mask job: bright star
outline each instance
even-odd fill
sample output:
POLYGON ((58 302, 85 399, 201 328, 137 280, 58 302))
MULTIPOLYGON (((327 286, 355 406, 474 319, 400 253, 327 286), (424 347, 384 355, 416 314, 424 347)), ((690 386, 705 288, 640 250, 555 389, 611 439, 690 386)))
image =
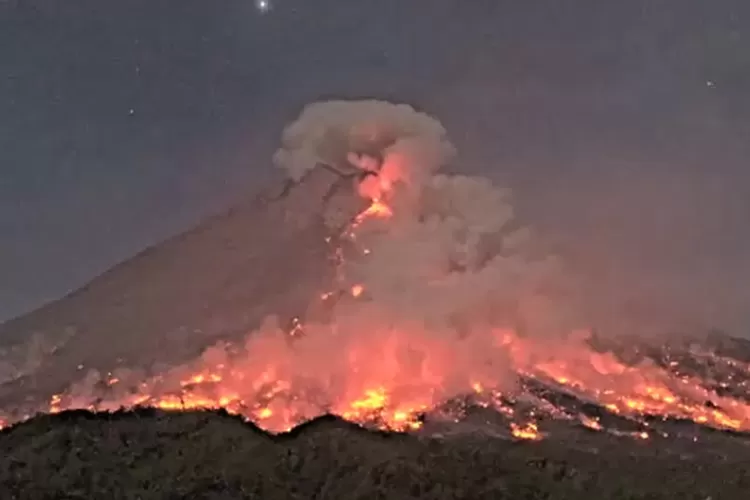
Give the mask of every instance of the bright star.
POLYGON ((255 3, 256 7, 261 13, 265 13, 269 11, 271 7, 270 0, 255 0, 255 3))

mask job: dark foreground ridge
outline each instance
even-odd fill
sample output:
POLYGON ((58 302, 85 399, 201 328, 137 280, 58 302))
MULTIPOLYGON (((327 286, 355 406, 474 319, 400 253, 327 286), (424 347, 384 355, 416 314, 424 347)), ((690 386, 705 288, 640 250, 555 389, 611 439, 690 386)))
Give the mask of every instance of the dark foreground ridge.
POLYGON ((750 472, 747 467, 750 448, 729 446, 724 454, 708 453, 676 455, 661 447, 628 439, 612 440, 594 449, 571 446, 557 441, 515 442, 469 434, 443 439, 367 430, 332 416, 324 416, 301 425, 288 433, 275 436, 224 412, 196 412, 172 413, 149 409, 108 413, 70 411, 55 415, 42 415, 0 432, 0 499, 66 498, 71 499, 298 499, 542 499, 744 499, 750 489, 750 472))

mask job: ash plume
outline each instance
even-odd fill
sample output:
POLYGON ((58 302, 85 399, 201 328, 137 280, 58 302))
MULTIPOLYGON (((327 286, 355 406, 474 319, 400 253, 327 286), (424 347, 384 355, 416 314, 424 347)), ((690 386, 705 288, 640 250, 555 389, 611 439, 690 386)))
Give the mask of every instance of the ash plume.
MULTIPOLYGON (((387 385, 390 403, 421 410, 468 391, 477 384, 501 388, 516 384, 499 332, 510 330, 541 337, 561 337, 577 326, 563 300, 563 282, 559 263, 553 258, 533 255, 527 249, 529 231, 514 224, 510 193, 481 178, 438 173, 455 152, 440 124, 434 119, 407 106, 375 101, 336 102, 310 104, 284 133, 284 146, 275 159, 297 181, 320 162, 373 171, 358 184, 360 195, 387 206, 388 216, 374 215, 356 223, 357 229, 337 240, 342 256, 337 280, 331 286, 339 300, 331 301, 325 321, 303 318, 292 339, 273 318, 247 336, 243 346, 217 345, 204 355, 206 364, 243 374, 243 380, 266 380, 271 392, 274 380, 286 381, 285 393, 318 393, 324 406, 351 401, 357 396, 387 385)), ((224 382, 224 390, 249 401, 264 387, 224 382)))
POLYGON ((310 104, 304 108, 299 118, 283 131, 281 147, 274 156, 274 163, 296 182, 321 162, 331 165, 340 165, 355 158, 359 159, 358 166, 367 169, 368 159, 372 170, 378 169, 377 163, 390 164, 389 160, 397 157, 410 165, 409 171, 390 172, 391 178, 395 179, 399 174, 414 177, 429 175, 450 160, 455 152, 447 137, 446 131, 437 120, 407 105, 374 100, 360 101, 329 101, 310 104))
MULTIPOLYGON (((353 283, 362 282, 369 301, 404 317, 444 326, 470 315, 478 326, 498 323, 516 328, 523 322, 533 331, 539 327, 532 305, 563 300, 552 296, 564 288, 559 263, 550 256, 534 256, 528 246, 530 231, 515 224, 510 191, 499 187, 485 178, 442 174, 438 171, 454 158, 455 152, 442 125, 435 119, 408 106, 376 101, 351 102, 334 101, 312 104, 305 108, 298 120, 285 130, 282 149, 276 155, 276 162, 295 179, 318 161, 328 161, 338 164, 354 155, 363 155, 372 160, 370 168, 354 161, 356 167, 373 169, 378 175, 365 178, 359 185, 361 195, 376 199, 384 198, 394 214, 385 223, 372 222, 357 232, 358 243, 369 251, 366 258, 347 258, 346 274, 353 283)), ((565 315, 560 311, 552 315, 559 328, 569 330, 571 321, 561 321, 565 315)), ((570 310, 569 304, 560 304, 560 309, 570 310)))

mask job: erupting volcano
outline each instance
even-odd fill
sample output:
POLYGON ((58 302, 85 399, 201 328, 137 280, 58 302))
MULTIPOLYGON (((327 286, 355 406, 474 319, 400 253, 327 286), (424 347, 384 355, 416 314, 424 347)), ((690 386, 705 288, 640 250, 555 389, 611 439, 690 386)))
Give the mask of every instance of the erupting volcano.
POLYGON ((167 409, 224 408, 272 431, 283 431, 321 414, 332 413, 354 422, 393 430, 437 434, 470 430, 535 441, 566 427, 644 439, 689 433, 692 440, 707 428, 742 433, 750 432, 750 348, 741 341, 720 337, 700 343, 684 338, 649 342, 636 336, 616 339, 587 322, 567 281, 564 261, 539 252, 529 231, 515 222, 509 192, 482 178, 440 172, 455 155, 445 130, 436 120, 407 106, 374 101, 311 104, 286 131, 275 161, 288 177, 283 189, 213 220, 195 231, 149 251, 96 280, 85 289, 24 318, 3 325, 0 338, 24 339, 37 333, 33 351, 17 346, 5 350, 0 402, 6 426, 40 411, 55 412, 70 408, 109 410, 142 405, 167 409), (215 255, 207 240, 225 242, 215 255), (248 225, 246 215, 261 213, 248 225))

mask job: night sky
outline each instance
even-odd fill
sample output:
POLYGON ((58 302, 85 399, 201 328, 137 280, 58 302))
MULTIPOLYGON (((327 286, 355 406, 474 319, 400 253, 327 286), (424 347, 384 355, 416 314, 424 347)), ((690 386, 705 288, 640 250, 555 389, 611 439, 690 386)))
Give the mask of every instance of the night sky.
POLYGON ((410 103, 441 119, 461 153, 456 169, 490 176, 514 189, 519 215, 584 272, 606 278, 611 287, 634 273, 645 282, 657 275, 667 289, 696 290, 744 308, 750 274, 750 2, 746 0, 523 0, 272 0, 266 13, 252 0, 0 0, 0 320, 19 314, 78 287, 108 267, 258 190, 275 174, 270 161, 282 129, 306 103, 329 98, 374 97, 410 103))

